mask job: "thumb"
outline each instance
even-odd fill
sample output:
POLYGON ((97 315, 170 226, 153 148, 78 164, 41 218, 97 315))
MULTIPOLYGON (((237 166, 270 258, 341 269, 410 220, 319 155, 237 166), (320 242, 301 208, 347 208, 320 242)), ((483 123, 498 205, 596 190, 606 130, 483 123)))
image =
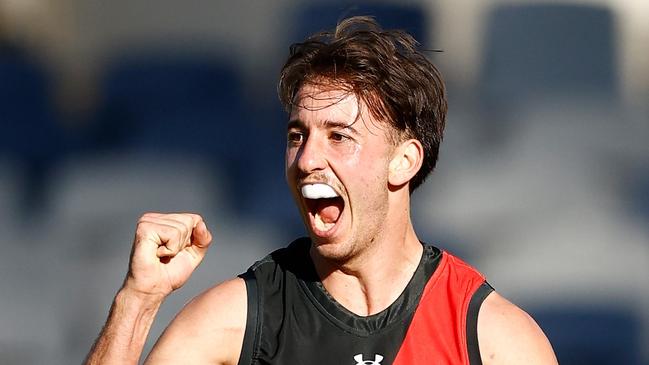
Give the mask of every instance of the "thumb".
POLYGON ((194 228, 192 232, 191 244, 198 248, 203 250, 207 249, 210 244, 212 240, 212 236, 206 225, 204 221, 200 220, 194 228))

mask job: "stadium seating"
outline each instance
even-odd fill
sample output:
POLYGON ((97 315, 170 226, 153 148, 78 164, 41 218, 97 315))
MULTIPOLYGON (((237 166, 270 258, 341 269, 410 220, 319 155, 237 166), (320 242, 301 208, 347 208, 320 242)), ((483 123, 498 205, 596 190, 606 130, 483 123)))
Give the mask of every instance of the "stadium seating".
POLYGON ((67 147, 64 140, 65 134, 51 96, 51 83, 47 70, 27 54, 18 50, 7 52, 0 48, 0 131, 0 156, 10 160, 19 165, 24 175, 18 215, 32 213, 40 203, 41 191, 51 165, 64 154, 67 147))
POLYGON ((123 279, 137 218, 146 211, 187 211, 202 214, 214 236, 214 247, 191 281, 163 307, 148 341, 149 348, 180 307, 191 298, 216 283, 245 271, 249 265, 262 257, 277 245, 276 232, 266 224, 233 219, 228 193, 221 183, 224 172, 219 174, 203 160, 187 160, 182 157, 158 154, 153 155, 105 154, 73 159, 59 166, 51 181, 49 220, 37 231, 44 232, 40 252, 48 252, 44 256, 56 263, 56 276, 60 293, 50 304, 50 309, 60 320, 53 325, 63 338, 69 339, 60 349, 69 358, 81 358, 87 351, 100 328, 113 296, 123 279))
POLYGON ((431 24, 423 8, 415 4, 388 3, 336 1, 322 2, 308 2, 301 6, 297 7, 294 16, 289 18, 294 22, 290 34, 291 42, 300 41, 317 31, 331 30, 339 20, 350 16, 361 15, 370 15, 376 18, 385 29, 403 29, 411 34, 426 48, 429 39, 428 34, 431 24))
POLYGON ((613 14, 608 8, 584 5, 548 4, 509 4, 495 7, 488 17, 484 43, 484 52, 480 85, 481 97, 500 103, 514 103, 539 98, 580 94, 588 96, 604 97, 609 99, 617 97, 616 50, 616 38, 613 14))
POLYGON ((560 364, 565 365, 579 365, 583 364, 596 365, 641 365, 640 340, 640 320, 630 311, 624 309, 587 307, 561 308, 557 307, 534 312, 534 316, 552 343, 560 364))
POLYGON ((6 54, 0 53, 0 116, 0 127, 3 131, 0 135, 0 153, 31 163, 36 163, 49 155, 55 139, 52 133, 56 126, 56 121, 50 98, 50 85, 46 71, 37 63, 26 56, 19 54, 6 54))
POLYGON ((242 99, 240 80, 237 68, 213 56, 202 54, 174 51, 157 50, 119 56, 108 66, 103 82, 102 98, 97 125, 101 136, 110 136, 111 141, 103 141, 104 145, 134 151, 173 153, 212 159, 226 165, 232 175, 245 172, 249 156, 246 151, 254 152, 256 143, 254 133, 250 131, 242 99))

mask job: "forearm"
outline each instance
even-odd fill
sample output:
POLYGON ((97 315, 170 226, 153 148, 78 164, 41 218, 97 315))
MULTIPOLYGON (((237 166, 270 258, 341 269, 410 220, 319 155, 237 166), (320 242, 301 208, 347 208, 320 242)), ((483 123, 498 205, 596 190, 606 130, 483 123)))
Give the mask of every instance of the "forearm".
POLYGON ((86 365, 97 364, 137 364, 147 337, 148 333, 163 299, 159 297, 142 296, 127 289, 121 289, 117 294, 111 308, 108 319, 86 360, 86 365))

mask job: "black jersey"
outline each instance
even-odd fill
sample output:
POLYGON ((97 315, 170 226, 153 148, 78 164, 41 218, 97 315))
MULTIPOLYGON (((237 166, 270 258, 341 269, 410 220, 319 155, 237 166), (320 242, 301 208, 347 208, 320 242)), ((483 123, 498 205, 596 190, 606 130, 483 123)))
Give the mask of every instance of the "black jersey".
POLYGON ((394 303, 379 313, 368 316, 359 316, 349 311, 332 298, 320 281, 309 256, 310 240, 302 237, 286 248, 278 250, 256 263, 242 276, 246 281, 248 296, 248 316, 242 352, 238 365, 257 364, 359 365, 422 364, 480 364, 476 330, 478 309, 483 300, 492 290, 481 275, 454 257, 432 246, 425 246, 419 265, 406 288, 394 303))

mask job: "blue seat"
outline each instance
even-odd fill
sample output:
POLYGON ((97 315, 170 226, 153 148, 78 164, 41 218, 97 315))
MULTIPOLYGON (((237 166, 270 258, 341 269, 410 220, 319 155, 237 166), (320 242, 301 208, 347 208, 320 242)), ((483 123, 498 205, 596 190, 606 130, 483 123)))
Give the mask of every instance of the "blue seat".
POLYGON ((556 4, 533 4, 529 5, 505 5, 496 7, 488 17, 484 43, 483 61, 480 82, 481 97, 499 103, 507 103, 555 96, 592 96, 610 99, 616 98, 618 93, 614 22, 612 13, 607 7, 556 4))
POLYGON ((535 318, 548 337, 554 349, 560 364, 565 365, 579 365, 583 364, 596 365, 616 365, 620 364, 641 365, 640 341, 640 326, 641 320, 632 312, 627 310, 614 308, 580 307, 558 308, 548 308, 532 312, 535 318))
POLYGON ((0 157, 9 159, 20 165, 25 176, 21 189, 17 214, 29 219, 34 213, 38 213, 42 202, 43 189, 52 166, 67 151, 66 136, 51 96, 49 76, 43 66, 21 52, 4 52, 0 48, 0 157))
POLYGON ((414 4, 381 3, 338 1, 331 2, 307 2, 304 6, 297 8, 296 13, 290 18, 295 20, 290 33, 290 42, 299 42, 315 32, 332 30, 340 20, 351 16, 364 15, 374 16, 384 29, 401 29, 405 30, 415 37, 426 49, 429 45, 428 38, 429 20, 423 8, 414 4))
POLYGON ((245 186, 242 182, 248 178, 251 162, 255 157, 261 136, 251 127, 243 96, 239 70, 231 61, 225 61, 219 57, 175 50, 152 50, 118 57, 107 67, 102 85, 102 100, 92 132, 91 144, 103 149, 125 151, 136 154, 164 154, 200 159, 214 165, 220 171, 226 170, 231 182, 222 182, 236 191, 245 186))
POLYGON ((2 131, 0 135, 0 153, 28 164, 39 164, 55 155, 60 145, 57 144, 60 133, 60 129, 50 95, 50 85, 47 73, 41 66, 30 59, 19 55, 9 55, 0 53, 0 127, 2 131))
POLYGON ((95 124, 96 143, 110 148, 123 148, 136 152, 141 151, 161 153, 196 155, 202 158, 227 164, 233 168, 244 167, 249 154, 246 149, 254 150, 256 135, 251 131, 243 101, 238 69, 231 64, 215 57, 185 53, 157 51, 141 54, 136 54, 120 57, 108 67, 103 84, 103 100, 100 107, 98 120, 95 124))

